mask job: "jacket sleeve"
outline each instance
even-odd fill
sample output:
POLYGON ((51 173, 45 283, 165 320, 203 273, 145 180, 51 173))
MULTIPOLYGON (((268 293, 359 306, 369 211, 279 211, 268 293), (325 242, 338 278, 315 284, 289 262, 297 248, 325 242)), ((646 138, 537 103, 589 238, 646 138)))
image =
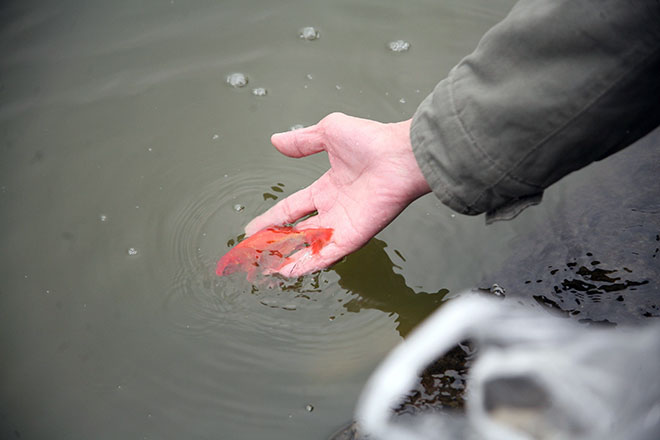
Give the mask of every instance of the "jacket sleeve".
POLYGON ((539 198, 544 189, 569 173, 624 148, 660 124, 660 0, 520 0, 505 19, 486 33, 473 53, 463 59, 420 105, 413 118, 411 139, 418 164, 437 197, 457 212, 473 215, 485 212, 492 213, 539 198))

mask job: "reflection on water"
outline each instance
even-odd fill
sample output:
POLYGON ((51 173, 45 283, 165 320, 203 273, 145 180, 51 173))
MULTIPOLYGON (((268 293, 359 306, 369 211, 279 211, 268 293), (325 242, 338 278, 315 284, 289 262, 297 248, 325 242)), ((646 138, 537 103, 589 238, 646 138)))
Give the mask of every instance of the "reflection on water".
POLYGON ((333 270, 339 275, 338 284, 347 291, 358 295, 344 305, 347 311, 356 313, 364 309, 378 309, 394 317, 397 324, 397 331, 404 337, 424 318, 429 315, 441 304, 445 294, 450 292, 446 289, 442 289, 435 293, 417 292, 407 285, 404 277, 395 271, 402 269, 393 262, 384 249, 388 246, 384 241, 374 238, 364 247, 333 266, 333 270))

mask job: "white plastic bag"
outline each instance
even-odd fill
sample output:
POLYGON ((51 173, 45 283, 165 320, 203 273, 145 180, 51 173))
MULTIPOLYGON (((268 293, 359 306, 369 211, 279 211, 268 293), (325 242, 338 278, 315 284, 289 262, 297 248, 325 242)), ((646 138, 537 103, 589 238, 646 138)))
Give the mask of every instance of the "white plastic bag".
POLYGON ((365 386, 356 411, 360 432, 371 438, 383 440, 478 439, 494 440, 541 439, 573 439, 660 440, 660 324, 637 328, 596 328, 581 326, 566 319, 550 316, 543 311, 526 309, 507 301, 467 294, 448 303, 433 314, 384 360, 365 386), (477 358, 469 373, 465 415, 434 413, 404 418, 392 417, 392 409, 398 405, 426 366, 458 343, 468 338, 477 346, 477 358))

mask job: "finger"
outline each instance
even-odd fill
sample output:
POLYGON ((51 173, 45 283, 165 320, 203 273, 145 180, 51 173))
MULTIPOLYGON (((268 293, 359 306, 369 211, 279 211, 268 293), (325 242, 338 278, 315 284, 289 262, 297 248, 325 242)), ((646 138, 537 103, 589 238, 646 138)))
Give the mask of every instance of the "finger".
POLYGON ((332 239, 334 244, 339 246, 343 253, 340 258, 349 253, 356 251, 369 241, 379 230, 373 231, 369 230, 362 232, 354 229, 352 225, 347 225, 344 221, 331 218, 330 216, 319 213, 318 215, 312 216, 296 224, 298 230, 322 228, 329 228, 333 229, 333 234, 332 239))
POLYGON ((272 144, 282 153, 290 157, 299 158, 320 152, 324 150, 324 146, 322 137, 315 125, 305 128, 276 134, 272 135, 271 140, 272 144))
POLYGON ((251 235, 268 226, 292 223, 304 216, 312 212, 316 209, 313 201, 311 185, 287 197, 276 204, 264 213, 255 218, 246 225, 245 230, 246 235, 251 235))
POLYGON ((276 271, 285 277, 295 277, 303 275, 326 268, 345 256, 345 252, 333 243, 329 243, 316 254, 313 254, 309 248, 299 251, 286 259, 284 264, 276 271))
POLYGON ((307 229, 324 228, 334 228, 334 226, 328 223, 323 223, 323 219, 318 216, 320 215, 314 215, 296 224, 296 229, 301 230, 307 229))

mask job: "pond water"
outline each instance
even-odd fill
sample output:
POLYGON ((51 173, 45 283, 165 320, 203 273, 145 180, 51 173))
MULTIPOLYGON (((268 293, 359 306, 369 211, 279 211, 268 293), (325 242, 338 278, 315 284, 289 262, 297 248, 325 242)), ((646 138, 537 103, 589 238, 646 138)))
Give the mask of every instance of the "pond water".
POLYGON ((53 3, 2 2, 0 19, 0 323, 0 437, 34 439, 122 438, 193 439, 323 439, 350 420, 358 394, 372 369, 393 346, 450 294, 471 286, 501 264, 511 238, 534 227, 562 196, 561 188, 545 200, 543 209, 531 210, 515 222, 485 226, 483 219, 457 216, 429 195, 415 203, 364 248, 325 272, 254 287, 239 276, 215 277, 215 262, 238 239, 246 223, 281 198, 312 182, 329 166, 324 155, 295 161, 278 154, 268 141, 271 133, 312 124, 333 110, 384 121, 405 120, 451 67, 474 48, 482 34, 506 14, 514 1, 466 0, 221 1, 69 1, 53 3), (246 75, 245 87, 232 87, 226 79, 235 72, 246 75))

